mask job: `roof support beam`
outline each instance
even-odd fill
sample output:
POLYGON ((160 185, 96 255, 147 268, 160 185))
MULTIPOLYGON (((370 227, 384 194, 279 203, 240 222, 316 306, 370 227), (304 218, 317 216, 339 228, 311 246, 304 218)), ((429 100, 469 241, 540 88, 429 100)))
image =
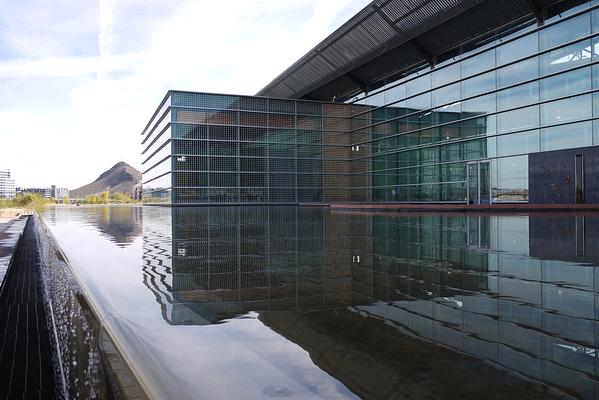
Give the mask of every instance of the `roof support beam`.
POLYGON ((375 11, 375 12, 381 16, 390 27, 396 31, 398 35, 410 45, 432 68, 434 65, 434 57, 421 46, 418 42, 413 39, 410 39, 390 18, 382 11, 381 7, 375 4, 370 5, 375 11))
POLYGON ((537 21, 538 26, 540 26, 544 24, 543 11, 542 7, 540 7, 536 4, 535 0, 525 0, 526 5, 527 5, 532 12, 535 17, 537 21))
POLYGON ((410 39, 407 43, 413 47, 418 53, 420 56, 424 58, 431 67, 434 67, 436 63, 435 62, 434 56, 432 55, 421 46, 415 39, 410 39))
POLYGON ((346 77, 356 85, 363 91, 367 91, 368 86, 353 74, 350 72, 349 72, 345 74, 346 77))

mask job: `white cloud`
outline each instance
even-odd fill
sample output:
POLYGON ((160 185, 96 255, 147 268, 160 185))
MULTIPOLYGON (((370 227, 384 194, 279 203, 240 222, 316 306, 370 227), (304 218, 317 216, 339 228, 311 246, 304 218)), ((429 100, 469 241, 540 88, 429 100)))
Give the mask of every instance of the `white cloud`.
POLYGON ((113 28, 114 22, 114 12, 113 8, 114 6, 112 0, 98 0, 99 8, 99 23, 98 46, 100 57, 98 75, 98 79, 102 79, 106 78, 108 64, 111 53, 112 52, 115 40, 115 36, 113 28))
MULTIPOLYGON (((365 5, 368 0, 243 0, 227 2, 181 0, 174 2, 155 0, 98 0, 94 23, 87 10, 69 9, 69 19, 61 29, 53 29, 45 40, 52 47, 50 52, 22 49, 24 37, 31 37, 31 25, 26 31, 7 33, 0 23, 0 108, 0 167, 10 167, 14 172, 19 186, 61 184, 72 188, 87 183, 113 164, 123 159, 140 169, 139 133, 168 89, 176 89, 246 94, 255 93, 365 5), (29 143, 29 161, 13 150, 18 143, 29 143), (86 33, 79 44, 73 34, 78 25, 85 32, 96 32, 92 41, 86 33), (32 164, 30 160, 39 160, 44 167, 32 164)), ((44 24, 60 24, 61 14, 57 12, 51 15, 42 13, 34 20, 44 24)), ((18 14, 32 9, 15 3, 11 10, 18 14)), ((47 6, 39 0, 38 7, 47 6)))

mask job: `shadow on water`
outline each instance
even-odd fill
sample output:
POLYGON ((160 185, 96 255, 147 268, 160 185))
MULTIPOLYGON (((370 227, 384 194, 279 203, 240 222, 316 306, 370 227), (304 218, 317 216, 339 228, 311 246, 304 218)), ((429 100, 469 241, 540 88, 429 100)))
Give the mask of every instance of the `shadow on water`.
POLYGON ((273 207, 209 207, 203 208, 143 208, 143 281, 160 306, 163 319, 170 325, 211 325, 256 311, 263 324, 308 351, 313 362, 362 398, 390 398, 400 394, 409 398, 549 398, 553 397, 594 398, 599 394, 597 341, 599 308, 594 305, 599 283, 598 266, 599 215, 595 214, 565 215, 511 215, 439 214, 396 216, 376 215, 336 215, 323 208, 273 207))

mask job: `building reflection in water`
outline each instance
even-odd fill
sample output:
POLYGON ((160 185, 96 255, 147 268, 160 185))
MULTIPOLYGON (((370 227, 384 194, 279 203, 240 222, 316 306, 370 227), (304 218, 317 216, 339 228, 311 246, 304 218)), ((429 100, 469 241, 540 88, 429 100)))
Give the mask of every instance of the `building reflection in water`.
POLYGON ((435 393, 438 381, 455 394, 462 393, 469 368, 476 364, 475 378, 466 382, 470 387, 483 376, 499 398, 510 387, 525 395, 562 396, 593 398, 599 395, 597 342, 599 306, 594 305, 599 282, 596 275, 599 251, 593 244, 599 239, 599 217, 592 215, 438 215, 341 215, 322 208, 264 207, 144 208, 144 283, 157 298, 164 320, 173 325, 219 323, 255 310, 263 323, 309 352, 313 361, 363 398, 384 398, 400 392, 417 396, 447 397, 447 393, 435 393))

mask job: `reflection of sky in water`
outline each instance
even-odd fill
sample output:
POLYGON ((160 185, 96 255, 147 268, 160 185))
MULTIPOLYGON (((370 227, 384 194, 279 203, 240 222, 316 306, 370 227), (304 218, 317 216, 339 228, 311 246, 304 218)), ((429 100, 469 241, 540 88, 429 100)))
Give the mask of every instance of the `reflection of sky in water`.
POLYGON ((599 278, 595 273, 599 252, 592 244, 599 238, 599 218, 593 215, 563 216, 536 214, 531 216, 423 215, 394 216, 332 215, 327 209, 283 207, 148 208, 106 213, 73 208, 67 215, 48 209, 44 217, 69 259, 86 293, 150 390, 160 398, 321 398, 388 397, 399 392, 410 396, 451 398, 460 395, 494 398, 540 396, 538 382, 549 388, 545 396, 595 397, 597 390, 597 311, 594 304, 599 278))

